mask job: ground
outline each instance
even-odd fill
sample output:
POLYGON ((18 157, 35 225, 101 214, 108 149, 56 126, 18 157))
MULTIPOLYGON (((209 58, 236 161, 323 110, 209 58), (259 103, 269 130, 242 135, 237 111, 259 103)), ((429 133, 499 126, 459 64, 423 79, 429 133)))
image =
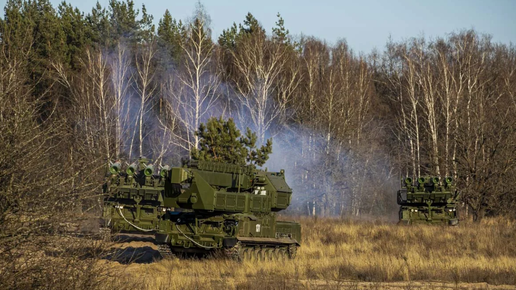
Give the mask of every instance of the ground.
POLYGON ((302 245, 295 260, 279 261, 237 262, 218 258, 200 259, 178 259, 162 260, 151 237, 119 236, 116 242, 109 244, 108 254, 96 262, 110 278, 105 282, 130 288, 155 289, 260 289, 516 289, 516 226, 513 221, 502 219, 486 220, 480 224, 464 221, 457 227, 417 225, 413 226, 399 226, 394 223, 379 221, 361 221, 326 218, 292 218, 301 222, 303 231, 302 245))

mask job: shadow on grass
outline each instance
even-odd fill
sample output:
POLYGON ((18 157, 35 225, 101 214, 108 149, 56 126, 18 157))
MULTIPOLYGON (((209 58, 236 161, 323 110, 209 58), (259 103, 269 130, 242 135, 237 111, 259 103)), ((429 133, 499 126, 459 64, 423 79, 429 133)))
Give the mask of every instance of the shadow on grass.
POLYGON ((132 264, 130 263, 144 264, 153 263, 154 261, 162 259, 160 253, 156 250, 149 246, 143 247, 129 247, 121 249, 116 249, 105 255, 101 258, 108 260, 120 263, 121 264, 132 264))
MULTIPOLYGON (((145 264, 152 263, 155 261, 163 259, 158 251, 150 246, 129 246, 131 247, 117 248, 113 248, 107 253, 100 258, 123 264, 129 264, 133 263, 140 264, 145 264)), ((142 242, 155 244, 155 240, 153 235, 148 235, 124 233, 119 233, 112 236, 112 240, 115 244, 119 244, 135 242, 142 242)))
MULTIPOLYGON (((105 256, 104 254, 101 258, 103 259, 121 263, 122 264, 132 264, 130 263, 145 264, 152 263, 163 259, 159 251, 149 246, 143 246, 139 247, 131 246, 132 247, 118 248, 111 249, 105 256)), ((154 238, 155 236, 134 234, 124 234, 121 233, 114 235, 112 241, 116 243, 124 243, 139 242, 152 243, 156 245, 154 238)), ((212 255, 195 253, 177 253, 173 256, 179 259, 190 260, 211 258, 215 258, 212 255)))
POLYGON ((150 263, 162 259, 160 253, 150 245, 155 243, 153 236, 149 236, 119 234, 114 236, 110 241, 103 241, 94 237, 88 236, 81 237, 80 235, 75 235, 76 240, 65 241, 66 245, 60 246, 45 250, 45 255, 49 257, 74 258, 78 258, 79 260, 98 259, 108 260, 122 264, 129 264, 133 263, 144 264, 150 263), (130 244, 125 248, 122 244, 134 242, 147 243, 140 246, 130 244))

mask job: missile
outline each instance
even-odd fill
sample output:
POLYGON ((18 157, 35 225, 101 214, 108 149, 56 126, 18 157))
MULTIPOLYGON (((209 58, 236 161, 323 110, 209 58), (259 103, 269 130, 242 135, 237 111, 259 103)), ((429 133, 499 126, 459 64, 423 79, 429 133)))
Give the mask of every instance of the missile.
POLYGON ((120 172, 121 166, 120 162, 117 162, 113 163, 110 167, 110 169, 109 169, 112 174, 118 174, 120 172))

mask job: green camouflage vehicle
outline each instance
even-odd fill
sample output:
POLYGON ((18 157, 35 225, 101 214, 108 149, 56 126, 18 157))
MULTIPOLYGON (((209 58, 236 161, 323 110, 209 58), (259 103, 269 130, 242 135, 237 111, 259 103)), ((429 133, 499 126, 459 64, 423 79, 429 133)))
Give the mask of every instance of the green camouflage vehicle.
POLYGON ((399 217, 400 223, 410 224, 415 223, 446 223, 449 225, 458 225, 458 221, 456 208, 456 204, 458 200, 459 194, 454 185, 452 177, 447 177, 441 181, 439 177, 419 177, 415 183, 412 178, 408 177, 401 180, 401 189, 397 194, 397 201, 400 206, 399 217))
POLYGON ((269 172, 255 169, 252 165, 247 166, 205 161, 191 161, 188 166, 171 168, 166 177, 163 204, 168 210, 163 220, 159 222, 159 228, 155 235, 161 254, 165 256, 181 253, 208 253, 221 252, 228 256, 237 260, 246 259, 275 259, 283 257, 294 258, 301 239, 301 229, 298 223, 277 220, 276 213, 287 208, 291 201, 292 189, 286 184, 284 172, 269 172))
POLYGON ((164 190, 165 177, 168 172, 168 166, 163 167, 160 171, 160 174, 156 174, 154 166, 148 163, 148 159, 141 157, 138 161, 128 165, 124 173, 120 162, 111 163, 107 177, 107 182, 103 185, 104 198, 102 222, 101 233, 106 234, 112 231, 131 233, 146 233, 153 234, 155 230, 159 228, 159 222, 165 214, 165 210, 162 206, 163 202, 162 194, 164 190))

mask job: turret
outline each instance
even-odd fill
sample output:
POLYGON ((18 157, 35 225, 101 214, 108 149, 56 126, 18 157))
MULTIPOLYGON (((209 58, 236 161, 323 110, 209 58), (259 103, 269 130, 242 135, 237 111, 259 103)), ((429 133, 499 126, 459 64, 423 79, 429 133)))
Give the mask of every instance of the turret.
POLYGON ((285 181, 284 170, 277 172, 268 172, 256 169, 252 166, 241 166, 225 163, 201 161, 190 162, 187 167, 176 167, 169 170, 165 185, 164 203, 166 207, 183 208, 196 210, 234 213, 235 212, 266 212, 277 211, 287 208, 290 203, 292 191, 285 181))

